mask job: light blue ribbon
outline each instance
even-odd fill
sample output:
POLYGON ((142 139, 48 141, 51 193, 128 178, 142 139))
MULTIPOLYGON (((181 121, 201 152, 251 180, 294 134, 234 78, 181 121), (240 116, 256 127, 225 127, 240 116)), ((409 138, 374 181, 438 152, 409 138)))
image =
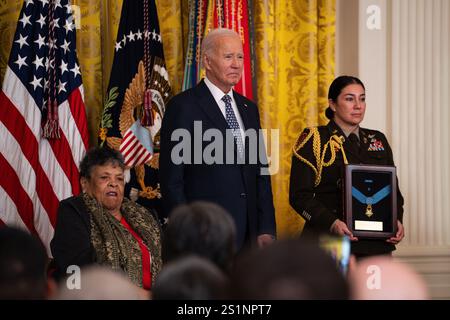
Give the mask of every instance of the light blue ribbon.
POLYGON ((383 199, 388 195, 391 193, 391 187, 392 186, 388 185, 382 189, 372 196, 368 197, 363 194, 357 189, 354 187, 352 187, 352 196, 362 203, 365 204, 369 205, 373 205, 377 203, 383 199))

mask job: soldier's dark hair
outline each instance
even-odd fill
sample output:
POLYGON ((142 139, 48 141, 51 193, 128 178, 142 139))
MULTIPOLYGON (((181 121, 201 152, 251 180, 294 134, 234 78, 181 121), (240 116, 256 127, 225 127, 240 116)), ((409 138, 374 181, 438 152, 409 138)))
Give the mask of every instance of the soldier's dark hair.
MULTIPOLYGON (((337 102, 337 98, 342 91, 345 87, 351 84, 358 84, 362 86, 365 91, 365 87, 361 80, 357 78, 352 76, 348 76, 344 75, 345 76, 340 76, 334 79, 329 88, 328 95, 328 99, 334 101, 332 102, 337 102)), ((332 119, 334 117, 334 113, 330 107, 328 107, 325 112, 325 114, 328 119, 332 119)))
POLYGON ((120 152, 117 151, 108 147, 94 147, 87 152, 85 156, 82 160, 80 164, 80 177, 89 178, 91 177, 92 168, 95 166, 102 166, 107 164, 118 165, 120 168, 125 169, 124 159, 120 152))

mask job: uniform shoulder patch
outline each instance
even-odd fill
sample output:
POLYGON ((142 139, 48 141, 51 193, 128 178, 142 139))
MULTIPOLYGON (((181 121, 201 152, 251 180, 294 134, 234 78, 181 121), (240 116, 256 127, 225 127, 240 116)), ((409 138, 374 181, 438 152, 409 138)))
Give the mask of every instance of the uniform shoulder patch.
POLYGON ((308 135, 310 130, 308 129, 310 128, 306 128, 300 135, 298 139, 297 138, 297 143, 300 144, 303 142, 308 135))
POLYGON ((314 131, 315 127, 309 127, 304 129, 297 139, 294 146, 294 151, 297 151, 302 148, 311 137, 314 131))

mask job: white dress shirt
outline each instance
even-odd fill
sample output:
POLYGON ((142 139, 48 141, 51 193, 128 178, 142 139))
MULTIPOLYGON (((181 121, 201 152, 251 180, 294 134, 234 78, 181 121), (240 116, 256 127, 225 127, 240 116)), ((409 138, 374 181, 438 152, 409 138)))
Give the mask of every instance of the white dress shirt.
POLYGON ((205 83, 213 96, 225 120, 226 118, 225 103, 222 99, 225 94, 229 95, 231 99, 231 104, 237 120, 239 125, 242 141, 245 148, 245 139, 243 138, 245 135, 245 128, 239 111, 233 95, 233 90, 230 90, 228 93, 225 93, 215 85, 206 77, 204 79, 205 83))

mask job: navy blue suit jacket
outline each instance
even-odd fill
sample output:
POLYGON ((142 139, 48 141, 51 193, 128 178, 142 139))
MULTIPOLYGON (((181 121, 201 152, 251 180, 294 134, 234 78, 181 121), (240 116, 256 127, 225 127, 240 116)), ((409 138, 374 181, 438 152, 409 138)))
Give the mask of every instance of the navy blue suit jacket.
MULTIPOLYGON (((270 176, 261 174, 262 163, 259 158, 257 162, 249 163, 249 140, 246 144, 247 161, 243 164, 230 164, 226 163, 225 147, 223 151, 224 155, 224 163, 206 164, 201 156, 201 164, 194 163, 195 156, 200 158, 199 149, 194 150, 194 121, 201 121, 202 133, 209 129, 219 129, 225 143, 227 123, 212 95, 205 83, 201 81, 197 86, 179 94, 171 99, 168 105, 162 122, 161 135, 160 164, 160 182, 164 208, 169 212, 179 204, 200 200, 210 201, 220 205, 230 213, 236 223, 237 235, 237 248, 241 249, 246 241, 255 242, 257 235, 266 234, 276 235, 276 228, 270 176), (190 163, 174 164, 171 158, 172 149, 182 141, 170 141, 173 130, 181 128, 187 130, 191 135, 190 163)), ((245 129, 254 129, 257 133, 260 128, 260 121, 259 114, 256 104, 237 93, 233 92, 245 129)), ((211 142, 205 141, 201 145, 202 152, 211 142)))

